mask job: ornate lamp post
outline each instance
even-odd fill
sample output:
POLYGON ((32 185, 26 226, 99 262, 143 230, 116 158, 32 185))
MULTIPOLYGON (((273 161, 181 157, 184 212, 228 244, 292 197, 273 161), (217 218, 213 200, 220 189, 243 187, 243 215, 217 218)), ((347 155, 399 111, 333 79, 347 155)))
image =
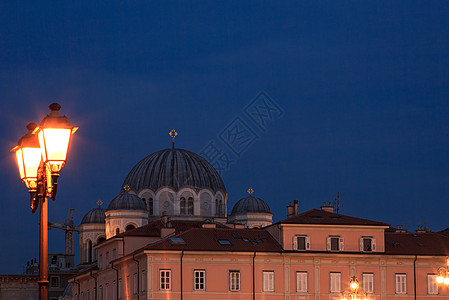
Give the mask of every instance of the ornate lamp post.
POLYGON ((10 150, 15 152, 19 170, 20 177, 27 187, 30 194, 30 204, 33 214, 40 205, 40 226, 39 249, 39 300, 48 300, 48 197, 54 200, 56 195, 57 187, 57 180, 60 171, 67 159, 67 154, 72 135, 78 128, 72 126, 70 120, 65 116, 60 115, 59 111, 61 107, 58 103, 53 103, 48 107, 51 111, 41 122, 39 126, 33 123, 27 124, 28 133, 21 138, 17 146, 10 150))
POLYGON ((346 300, 350 299, 353 300, 358 300, 362 299, 366 300, 367 299, 367 295, 363 291, 359 291, 359 287, 360 287, 359 283, 355 276, 353 276, 350 281, 350 291, 346 291, 342 292, 342 296, 341 300, 346 300))

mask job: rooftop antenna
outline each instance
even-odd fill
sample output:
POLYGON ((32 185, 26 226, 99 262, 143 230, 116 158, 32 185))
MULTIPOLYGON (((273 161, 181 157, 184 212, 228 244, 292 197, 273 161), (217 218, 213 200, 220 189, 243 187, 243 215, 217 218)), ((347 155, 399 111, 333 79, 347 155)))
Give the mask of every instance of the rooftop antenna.
POLYGON ((339 213, 340 203, 340 192, 337 192, 337 197, 333 199, 335 200, 333 202, 334 212, 339 213))

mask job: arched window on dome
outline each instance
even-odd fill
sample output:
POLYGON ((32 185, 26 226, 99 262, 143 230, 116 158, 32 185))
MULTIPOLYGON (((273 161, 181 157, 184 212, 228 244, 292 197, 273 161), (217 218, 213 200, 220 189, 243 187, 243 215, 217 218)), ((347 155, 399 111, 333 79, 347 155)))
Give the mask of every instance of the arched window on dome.
POLYGON ((220 216, 219 209, 219 200, 217 199, 215 199, 215 203, 216 215, 218 217, 220 216))
POLYGON ((146 206, 147 206, 147 202, 146 198, 141 198, 145 205, 146 206))
POLYGON ((92 242, 93 241, 89 240, 87 242, 87 262, 90 263, 92 262, 92 242))
POLYGON ((188 200, 188 210, 187 214, 190 215, 194 215, 194 201, 192 197, 189 197, 188 200))
POLYGON ((154 211, 153 210, 153 199, 151 196, 148 200, 148 207, 147 205, 149 212, 150 213, 148 214, 153 215, 154 211))
POLYGON ((137 227, 132 224, 128 224, 125 229, 125 231, 128 231, 136 228, 137 227))
POLYGON ((186 213, 186 209, 187 205, 185 197, 181 197, 180 200, 180 213, 181 215, 185 215, 186 213))

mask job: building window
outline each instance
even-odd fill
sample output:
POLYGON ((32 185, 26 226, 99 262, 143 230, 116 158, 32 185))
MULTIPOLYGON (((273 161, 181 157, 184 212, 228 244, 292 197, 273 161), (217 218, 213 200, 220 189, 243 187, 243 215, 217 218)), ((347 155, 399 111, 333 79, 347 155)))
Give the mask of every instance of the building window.
POLYGON ((57 276, 52 276, 50 280, 50 286, 53 287, 58 288, 60 284, 59 277, 57 276))
POLYGON ((180 213, 181 215, 185 215, 186 213, 186 205, 187 207, 186 199, 183 197, 181 197, 180 200, 180 213))
POLYGON ((341 292, 341 273, 337 272, 331 272, 330 275, 330 292, 333 293, 341 292))
POLYGON ((118 228, 116 228, 115 233, 115 235, 119 235, 120 233, 120 229, 118 228))
POLYGON ((152 215, 153 215, 154 212, 153 207, 153 198, 149 198, 148 202, 148 206, 149 214, 152 215))
POLYGON ((109 251, 107 251, 105 255, 105 259, 106 259, 105 263, 105 267, 108 267, 109 265, 109 251))
POLYGON ((396 294, 406 294, 407 292, 407 286, 406 282, 407 278, 406 274, 395 274, 395 290, 396 294))
POLYGON ((232 291, 239 291, 240 289, 240 271, 236 270, 233 270, 229 271, 229 290, 232 291))
POLYGON ((310 250, 310 237, 303 235, 305 236, 295 236, 294 239, 293 244, 293 248, 296 250, 304 251, 306 250, 310 250))
POLYGON ((301 293, 307 293, 308 291, 308 273, 306 272, 296 272, 296 292, 301 293))
POLYGON ((274 292, 274 271, 263 271, 262 275, 263 279, 263 291, 266 292, 274 292))
POLYGON ((327 239, 327 250, 330 251, 343 251, 344 249, 344 240, 342 237, 336 236, 329 236, 327 239))
POLYGON ((138 292, 138 282, 137 273, 134 273, 133 278, 133 294, 137 294, 138 292))
POLYGON ((372 273, 363 273, 362 276, 362 288, 364 292, 369 293, 374 293, 374 274, 372 273))
POLYGON ((118 300, 116 299, 117 291, 116 293, 117 289, 116 281, 114 280, 112 284, 112 300, 118 300))
POLYGON ((170 290, 171 288, 171 270, 160 270, 160 290, 170 290))
POLYGON ((86 293, 86 300, 90 300, 90 290, 87 290, 86 293))
POLYGON ((102 269, 103 259, 102 254, 100 254, 99 257, 98 261, 98 265, 99 269, 102 269))
POLYGON ((203 291, 205 290, 205 270, 194 270, 194 290, 203 291))
POLYGON ((376 251, 376 239, 372 237, 364 237, 360 238, 360 251, 367 252, 371 252, 376 251))
POLYGON ((189 197, 188 200, 188 210, 187 214, 190 215, 194 215, 194 199, 191 197, 189 197))
POLYGON ((99 296, 98 294, 99 300, 103 300, 103 288, 101 284, 99 287, 99 296))
MULTIPOLYGON (((109 298, 109 283, 106 283, 105 288, 105 300, 108 300, 109 298)), ((101 297, 100 299, 102 300, 101 297)))
POLYGON ((143 293, 146 289, 146 284, 147 280, 146 271, 144 270, 142 270, 141 279, 141 290, 143 293))
POLYGON ((427 294, 432 295, 437 295, 439 292, 438 288, 438 284, 436 280, 437 276, 438 275, 432 274, 427 274, 427 294))

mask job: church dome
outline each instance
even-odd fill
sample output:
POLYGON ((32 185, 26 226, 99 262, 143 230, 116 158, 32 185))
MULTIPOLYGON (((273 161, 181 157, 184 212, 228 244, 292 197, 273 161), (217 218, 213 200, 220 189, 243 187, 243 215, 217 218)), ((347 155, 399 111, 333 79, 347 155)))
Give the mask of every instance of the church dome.
POLYGON ((231 215, 239 214, 252 213, 267 213, 271 214, 271 213, 270 209, 266 202, 259 198, 251 195, 250 196, 240 199, 234 206, 232 210, 231 215))
POLYGON ((109 211, 114 210, 147 210, 146 206, 143 200, 136 195, 134 194, 128 193, 129 187, 125 186, 125 190, 122 190, 119 195, 114 198, 110 203, 107 210, 109 211))
POLYGON ((81 224, 104 223, 105 223, 105 212, 106 210, 100 207, 98 207, 91 210, 85 214, 81 222, 81 224))
POLYGON ((226 190, 223 181, 216 169, 205 159, 199 155, 187 150, 174 148, 157 151, 144 158, 135 165, 129 173, 124 181, 123 186, 129 185, 133 190, 138 191, 144 188, 148 188, 155 191, 162 187, 170 187, 177 191, 181 188, 187 186, 191 187, 197 190, 208 188, 216 192, 220 190, 226 194, 226 190))

